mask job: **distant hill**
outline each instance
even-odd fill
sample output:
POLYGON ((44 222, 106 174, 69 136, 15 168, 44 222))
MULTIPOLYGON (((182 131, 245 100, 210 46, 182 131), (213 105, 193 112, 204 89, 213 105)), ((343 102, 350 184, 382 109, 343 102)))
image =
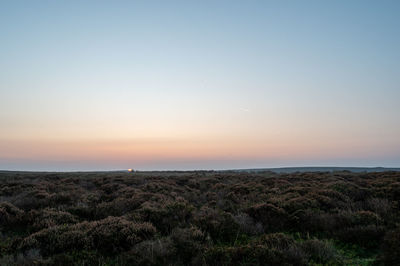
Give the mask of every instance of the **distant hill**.
POLYGON ((375 172, 396 171, 400 171, 400 168, 394 168, 374 167, 285 167, 281 168, 267 168, 245 169, 236 169, 231 171, 245 172, 258 173, 256 172, 270 171, 278 173, 284 173, 305 172, 325 172, 344 171, 357 172, 355 173, 364 172, 375 172))

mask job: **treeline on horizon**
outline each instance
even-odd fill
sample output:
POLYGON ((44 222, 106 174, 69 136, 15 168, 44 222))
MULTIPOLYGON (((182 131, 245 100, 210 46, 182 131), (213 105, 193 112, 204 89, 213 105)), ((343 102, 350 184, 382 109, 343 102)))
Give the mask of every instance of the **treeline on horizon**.
POLYGON ((353 173, 346 171, 279 174, 267 171, 255 173, 200 171, 199 172, 71 173, 0 172, 0 265, 400 265, 400 172, 353 173))

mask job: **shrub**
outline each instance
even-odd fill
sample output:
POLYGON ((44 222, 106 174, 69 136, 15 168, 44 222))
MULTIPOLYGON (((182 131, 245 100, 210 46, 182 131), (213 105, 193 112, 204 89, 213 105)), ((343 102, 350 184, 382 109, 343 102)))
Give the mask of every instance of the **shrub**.
POLYGON ((382 247, 383 252, 380 258, 380 261, 385 265, 397 265, 400 261, 400 228, 398 228, 394 230, 389 232, 385 235, 382 247))
POLYGON ((233 216, 234 221, 239 225, 240 231, 245 233, 249 235, 255 235, 263 233, 263 227, 261 223, 260 222, 256 223, 253 218, 248 215, 245 213, 240 213, 237 215, 233 216))
POLYGON ((51 203, 50 198, 50 194, 45 191, 41 190, 31 190, 33 191, 29 191, 21 192, 23 193, 17 195, 13 201, 13 204, 19 208, 20 208, 26 211, 28 210, 35 209, 44 208, 42 207, 50 206, 51 203))
POLYGON ((341 241, 356 244, 366 248, 375 248, 379 246, 384 235, 385 230, 383 226, 369 225, 360 225, 356 226, 342 229, 334 233, 341 241))
POLYGON ((155 240, 148 240, 141 242, 136 245, 130 250, 121 254, 119 257, 122 265, 170 265, 170 261, 177 261, 178 259, 176 255, 178 253, 175 247, 173 242, 170 237, 165 237, 155 240))
POLYGON ((371 198, 366 201, 366 209, 371 211, 379 215, 380 217, 385 218, 389 218, 391 215, 392 211, 392 207, 388 199, 378 198, 371 198))
POLYGON ((202 208, 199 212, 195 213, 194 222, 198 227, 206 233, 209 234, 212 240, 219 242, 233 242, 237 237, 240 232, 240 227, 235 221, 232 215, 226 212, 214 209, 208 208, 202 208))
POLYGON ((251 244, 235 247, 211 247, 205 254, 205 258, 207 265, 306 265, 306 259, 301 249, 294 245, 285 250, 273 249, 263 245, 251 244))
POLYGON ((18 173, 0 172, 0 264, 27 264, 132 265, 210 265, 225 264, 266 265, 342 264, 357 265, 372 261, 381 252, 379 263, 394 264, 397 259, 397 231, 388 231, 398 227, 400 220, 400 205, 398 201, 400 193, 400 172, 368 173, 339 172, 278 174, 259 171, 253 172, 151 172, 121 173, 18 173), (339 245, 343 260, 329 242, 314 237, 333 239, 339 245), (45 257, 34 260, 27 259, 30 249, 45 257), (296 234, 296 240, 286 233, 296 234))
POLYGON ((273 232, 278 231, 284 228, 289 220, 286 212, 282 209, 271 204, 258 204, 246 210, 245 212, 256 221, 262 222, 263 227, 266 232, 273 232))
POLYGON ((142 220, 151 222, 159 231, 166 235, 170 233, 173 228, 183 225, 189 220, 191 216, 192 206, 184 202, 170 201, 172 202, 155 203, 145 202, 139 210, 142 220))
POLYGON ((121 250, 126 250, 143 240, 153 236, 156 230, 151 224, 147 223, 138 224, 126 220, 122 218, 113 217, 109 217, 103 220, 92 222, 85 222, 68 226, 56 226, 39 231, 24 239, 20 246, 21 249, 34 248, 39 248, 44 255, 54 254, 66 251, 84 249, 95 249, 100 250, 106 253, 115 253, 121 250))
POLYGON ((205 236, 203 232, 197 228, 193 226, 189 228, 178 228, 174 229, 171 235, 171 238, 174 244, 175 248, 178 252, 177 255, 180 259, 183 264, 186 265, 191 264, 191 260, 202 253, 202 244, 205 240, 205 236))
POLYGON ((102 202, 98 204, 95 206, 93 211, 95 220, 96 219, 104 219, 105 217, 112 216, 121 216, 139 207, 140 205, 133 199, 129 199, 121 197, 118 198, 110 202, 102 202))
POLYGON ((30 221, 32 224, 32 228, 37 231, 43 229, 51 227, 56 225, 69 224, 77 223, 78 221, 75 216, 67 212, 55 210, 56 209, 43 209, 45 210, 38 211, 34 210, 29 212, 27 216, 27 217, 30 221))
POLYGON ((20 223, 23 218, 24 212, 25 211, 21 210, 12 204, 7 202, 1 202, 0 205, 0 226, 10 226, 15 225, 20 223))
POLYGON ((0 254, 0 265, 15 266, 24 266, 37 265, 44 264, 45 261, 44 261, 40 255, 38 250, 36 249, 31 249, 24 252, 22 252, 12 255, 7 255, 1 256, 0 254))
POLYGON ((311 260, 317 263, 326 264, 336 264, 340 262, 340 257, 337 251, 331 243, 329 242, 316 239, 311 239, 313 240, 309 240, 302 242, 301 246, 304 251, 309 257, 311 260))
POLYGON ((265 246, 270 249, 275 249, 283 251, 287 249, 291 246, 295 244, 295 242, 293 238, 289 236, 282 233, 275 233, 273 234, 267 234, 262 236, 257 242, 265 246))

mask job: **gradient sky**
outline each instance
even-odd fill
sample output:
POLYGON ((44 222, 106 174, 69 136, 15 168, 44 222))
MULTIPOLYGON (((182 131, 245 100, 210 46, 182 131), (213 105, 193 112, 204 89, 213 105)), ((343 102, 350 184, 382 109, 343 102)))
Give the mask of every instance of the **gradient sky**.
POLYGON ((132 168, 144 170, 155 169, 217 169, 290 166, 400 166, 400 1, 152 1, 30 1, 6 0, 0 3, 0 169, 17 170, 106 170, 132 168))

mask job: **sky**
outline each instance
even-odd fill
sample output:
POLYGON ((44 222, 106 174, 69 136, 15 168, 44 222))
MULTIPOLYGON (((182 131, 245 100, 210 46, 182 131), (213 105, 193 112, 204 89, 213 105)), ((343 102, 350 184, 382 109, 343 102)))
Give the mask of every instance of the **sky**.
POLYGON ((35 1, 5 0, 0 2, 0 170, 108 170, 132 168, 142 170, 228 169, 294 166, 375 166, 400 167, 400 1, 289 1, 223 1, 151 1, 35 1))

